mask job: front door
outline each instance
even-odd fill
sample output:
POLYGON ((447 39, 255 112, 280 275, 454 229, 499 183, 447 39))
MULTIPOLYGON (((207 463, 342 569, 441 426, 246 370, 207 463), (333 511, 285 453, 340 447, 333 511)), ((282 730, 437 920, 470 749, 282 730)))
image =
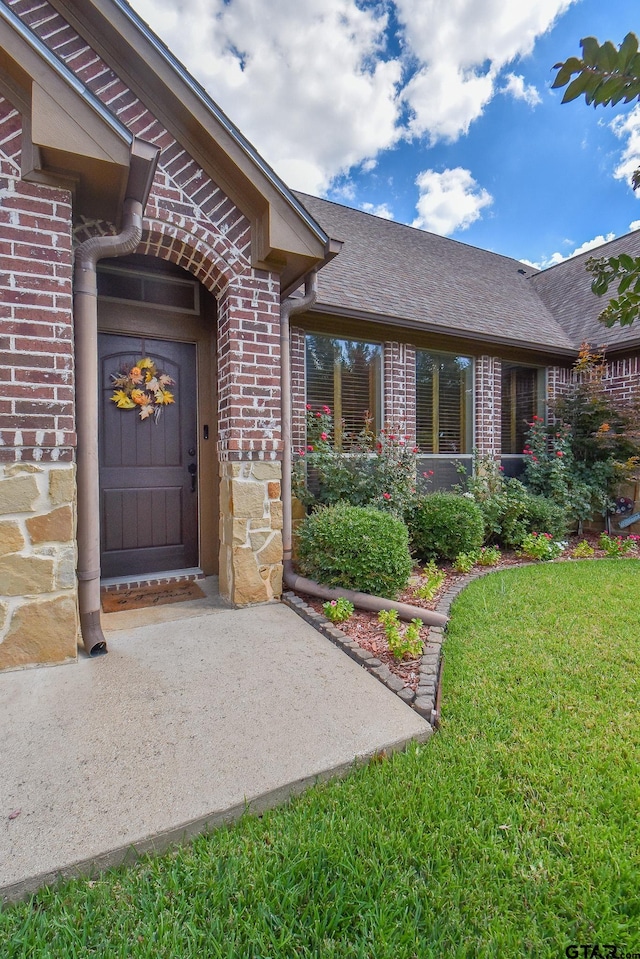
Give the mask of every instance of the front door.
POLYGON ((198 567, 197 401, 195 344, 107 333, 99 336, 100 430, 100 487, 101 573, 103 577, 114 577, 198 567), (170 377, 159 381, 173 397, 173 402, 156 403, 154 393, 144 389, 150 370, 158 378, 170 377), (120 396, 121 406, 113 399, 119 387, 115 380, 135 369, 133 382, 122 384, 129 403, 120 396), (160 413, 148 413, 148 404, 160 413))

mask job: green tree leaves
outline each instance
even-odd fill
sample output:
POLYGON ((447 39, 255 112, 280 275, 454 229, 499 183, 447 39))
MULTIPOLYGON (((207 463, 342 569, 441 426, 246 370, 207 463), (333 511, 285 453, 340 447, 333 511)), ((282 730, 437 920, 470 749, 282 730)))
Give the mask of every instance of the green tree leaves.
MULTIPOLYGON (((552 85, 554 89, 567 87, 561 103, 573 101, 583 95, 588 106, 614 106, 623 100, 626 104, 640 98, 640 58, 638 37, 630 31, 618 49, 610 40, 600 45, 594 37, 583 38, 580 42, 583 58, 572 57, 553 66, 558 72, 552 85)), ((617 283, 617 295, 611 299, 598 319, 608 328, 618 323, 622 326, 631 325, 640 313, 640 259, 623 254, 618 257, 603 259, 590 258, 586 268, 593 276, 591 289, 598 296, 605 296, 612 284, 617 283)), ((632 174, 632 186, 635 191, 640 187, 640 168, 632 174)))
POLYGON ((632 33, 628 33, 618 50, 611 41, 605 41, 601 46, 594 37, 583 38, 580 42, 584 58, 571 57, 567 61, 555 64, 554 69, 559 70, 551 88, 559 88, 567 86, 562 102, 567 103, 584 95, 587 105, 614 105, 621 101, 627 103, 640 96, 640 55, 638 51, 638 38, 632 33))

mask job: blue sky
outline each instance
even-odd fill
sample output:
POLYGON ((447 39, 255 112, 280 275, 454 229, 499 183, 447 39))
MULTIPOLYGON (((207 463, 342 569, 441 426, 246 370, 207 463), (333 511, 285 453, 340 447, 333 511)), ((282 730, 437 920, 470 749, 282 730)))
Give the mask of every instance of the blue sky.
POLYGON ((640 163, 640 107, 587 108, 582 100, 561 107, 562 91, 550 91, 554 63, 579 53, 579 38, 590 35, 619 44, 629 30, 640 34, 639 0, 354 0, 164 0, 131 0, 133 5, 290 186, 542 266, 640 226, 640 205, 629 185, 628 173, 640 163))

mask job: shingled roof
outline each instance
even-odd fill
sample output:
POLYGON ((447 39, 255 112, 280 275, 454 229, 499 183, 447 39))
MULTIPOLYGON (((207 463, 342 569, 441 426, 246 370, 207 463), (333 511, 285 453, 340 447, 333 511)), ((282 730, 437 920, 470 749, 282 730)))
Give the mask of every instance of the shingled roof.
POLYGON ((591 277, 586 270, 586 262, 590 257, 607 258, 624 253, 640 257, 640 231, 635 231, 588 252, 571 258, 532 276, 530 282, 533 287, 569 337, 578 347, 584 340, 595 346, 605 345, 610 349, 629 349, 640 344, 640 320, 631 327, 616 326, 608 330, 598 320, 598 316, 607 305, 607 297, 599 298, 591 292, 591 277))
POLYGON ((533 271, 519 261, 305 194, 296 195, 329 235, 344 241, 342 253, 320 271, 317 309, 335 314, 415 326, 430 331, 441 331, 467 338, 560 353, 575 353, 575 345, 532 286, 529 277, 533 271))
POLYGON ((583 341, 618 349, 630 349, 640 344, 640 321, 633 327, 607 329, 596 319, 608 301, 591 293, 591 278, 584 267, 589 256, 611 256, 623 252, 640 256, 640 230, 540 272, 516 260, 299 192, 298 198, 329 235, 345 242, 341 254, 321 270, 318 280, 319 292, 316 310, 336 315, 402 324, 434 332, 442 331, 461 337, 565 355, 574 355, 583 341))

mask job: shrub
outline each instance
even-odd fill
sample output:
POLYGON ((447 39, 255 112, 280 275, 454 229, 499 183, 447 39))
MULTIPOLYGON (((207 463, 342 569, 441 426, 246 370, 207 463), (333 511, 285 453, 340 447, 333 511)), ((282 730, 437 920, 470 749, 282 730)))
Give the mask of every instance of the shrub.
POLYGON ((456 572, 465 574, 470 572, 476 564, 479 553, 474 551, 470 553, 459 553, 455 558, 453 564, 453 568, 456 572))
POLYGON ((299 568, 303 574, 325 585, 360 591, 394 598, 406 585, 413 566, 408 545, 408 532, 403 522, 374 508, 354 507, 346 503, 320 509, 306 518, 299 528, 298 537, 299 568))
POLYGON ((543 533, 531 532, 525 537, 521 546, 518 551, 519 555, 532 559, 540 561, 549 561, 554 559, 561 555, 564 550, 566 544, 555 541, 549 533, 543 533))
POLYGON ((436 562, 431 561, 424 567, 423 574, 425 578, 415 590, 415 594, 420 598, 427 601, 432 600, 444 582, 446 576, 445 572, 437 568, 436 562))
POLYGON ((292 489, 297 498, 307 507, 347 502, 354 506, 375 506, 381 510, 403 518, 416 495, 416 484, 425 489, 429 479, 429 475, 416 476, 416 457, 419 451, 403 428, 388 426, 376 436, 373 431, 371 418, 365 417, 362 430, 356 435, 342 431, 340 443, 336 443, 335 426, 330 408, 325 406, 315 410, 309 405, 306 416, 306 447, 297 451, 293 466, 292 489))
POLYGON ((483 543, 484 525, 481 511, 473 497, 454 493, 440 492, 427 495, 419 499, 409 518, 409 526, 412 542, 420 559, 429 560, 442 558, 452 560, 461 552, 469 553, 479 549, 483 543))
POLYGON ((620 557, 636 551, 636 542, 620 536, 615 537, 609 536, 605 531, 599 536, 598 547, 605 552, 607 556, 611 558, 620 557))
POLYGON ((478 554, 477 561, 478 565, 485 567, 492 567, 498 565, 502 557, 501 552, 496 545, 483 547, 478 554))
POLYGON ((347 621, 354 612, 354 605, 344 597, 340 597, 336 600, 328 601, 323 604, 323 611, 326 617, 333 623, 339 623, 347 621))
POLYGON ((567 515, 563 506, 549 499, 544 496, 528 493, 524 502, 526 517, 525 521, 528 532, 541 531, 548 533, 555 539, 562 540, 567 536, 567 515))
POLYGON ((571 556, 574 558, 589 558, 594 556, 595 550, 587 540, 583 540, 571 551, 571 556))
POLYGON ((424 624, 422 620, 417 618, 412 620, 406 627, 403 634, 400 629, 398 614, 396 610, 381 610, 378 615, 378 619, 382 623, 389 648, 396 660, 401 660, 407 656, 411 658, 417 658, 422 652, 424 646, 419 634, 424 624))

